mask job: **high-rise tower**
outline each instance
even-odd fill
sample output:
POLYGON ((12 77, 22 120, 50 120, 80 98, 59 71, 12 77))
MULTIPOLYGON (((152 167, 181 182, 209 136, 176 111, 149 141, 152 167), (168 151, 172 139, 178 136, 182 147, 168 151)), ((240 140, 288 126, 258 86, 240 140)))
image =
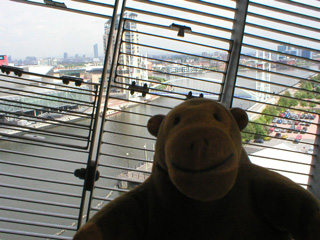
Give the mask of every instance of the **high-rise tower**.
MULTIPOLYGON (((124 29, 125 29, 122 35, 122 42, 120 48, 119 58, 118 61, 121 65, 117 69, 120 73, 120 75, 125 76, 122 80, 118 79, 116 80, 126 83, 130 84, 134 79, 138 83, 143 84, 143 79, 147 80, 148 78, 147 70, 142 70, 141 68, 146 69, 147 65, 147 58, 140 55, 139 41, 139 37, 137 31, 137 24, 133 21, 129 21, 136 19, 138 15, 134 13, 124 13, 124 19, 126 19, 124 29)), ((106 53, 106 50, 110 34, 111 20, 110 20, 105 23, 105 31, 103 37, 104 45, 104 49, 106 53)), ((113 35, 112 43, 114 47, 116 39, 117 31, 122 27, 119 24, 119 15, 116 21, 115 32, 113 35)), ((111 59, 109 59, 109 63, 111 63, 111 59)))
POLYGON ((94 44, 93 49, 94 47, 94 58, 98 58, 99 57, 98 52, 98 44, 96 44, 98 43, 94 44))

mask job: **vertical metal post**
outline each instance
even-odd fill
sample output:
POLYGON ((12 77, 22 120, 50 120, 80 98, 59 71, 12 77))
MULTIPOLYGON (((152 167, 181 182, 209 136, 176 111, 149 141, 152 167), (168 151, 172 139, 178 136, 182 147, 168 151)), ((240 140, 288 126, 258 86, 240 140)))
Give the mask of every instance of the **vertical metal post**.
POLYGON ((221 101, 225 106, 230 107, 232 106, 233 97, 235 89, 236 79, 238 68, 243 38, 248 6, 249 4, 249 0, 237 0, 236 3, 236 10, 234 18, 234 22, 232 36, 231 38, 233 43, 232 42, 231 51, 229 57, 229 62, 227 68, 224 85, 223 87, 221 101))
MULTIPOLYGON (((320 127, 318 127, 317 130, 313 155, 312 158, 310 175, 308 183, 309 187, 307 189, 312 193, 320 200, 320 160, 319 156, 320 152, 320 127)), ((319 117, 318 123, 320 122, 320 118, 319 117)))
MULTIPOLYGON (((109 80, 107 85, 107 89, 104 106, 103 113, 100 126, 100 130, 98 139, 97 144, 96 155, 94 161, 92 161, 96 174, 97 165, 98 166, 101 147, 103 136, 103 131, 105 124, 105 119, 108 105, 108 101, 111 87, 111 83, 114 78, 116 74, 117 69, 116 65, 120 49, 120 45, 124 20, 123 16, 125 11, 126 1, 127 0, 123 0, 121 10, 119 16, 117 15, 117 11, 113 13, 113 20, 112 25, 110 30, 111 32, 116 27, 115 24, 117 21, 118 16, 120 19, 118 23, 118 27, 115 45, 113 47, 113 35, 110 33, 108 41, 108 49, 113 48, 113 53, 112 62, 110 68, 109 80)), ((90 189, 90 194, 88 206, 87 221, 89 220, 92 200, 94 189, 94 180, 90 189)), ((102 75, 103 87, 104 88, 106 82, 107 76, 107 67, 105 67, 104 70, 102 75)), ((105 66, 107 64, 110 54, 111 56, 111 51, 107 51, 105 62, 105 66)), ((92 177, 95 179, 95 176, 92 177)))
MULTIPOLYGON (((120 0, 115 0, 115 4, 111 24, 109 38, 104 61, 104 67, 101 79, 102 79, 99 91, 99 96, 95 116, 92 134, 92 139, 89 151, 89 154, 87 163, 87 167, 84 182, 84 187, 83 187, 81 203, 79 213, 77 228, 79 229, 81 226, 83 213, 85 208, 86 202, 86 195, 87 191, 92 191, 93 186, 96 173, 98 154, 98 150, 100 142, 96 141, 97 136, 101 137, 101 133, 103 129, 103 124, 99 124, 99 118, 100 118, 99 114, 101 109, 104 90, 106 83, 107 76, 109 67, 108 66, 109 57, 111 56, 111 52, 113 47, 112 44, 113 35, 114 35, 117 16, 118 8, 119 10, 120 0)), ((89 212, 91 205, 92 193, 91 193, 87 208, 89 212)), ((122 5, 122 9, 124 6, 126 1, 124 0, 122 5)), ((104 115, 103 117, 102 123, 104 120, 104 115)), ((123 12, 123 9, 120 11, 123 12)), ((106 109, 106 105, 104 109, 106 109)))

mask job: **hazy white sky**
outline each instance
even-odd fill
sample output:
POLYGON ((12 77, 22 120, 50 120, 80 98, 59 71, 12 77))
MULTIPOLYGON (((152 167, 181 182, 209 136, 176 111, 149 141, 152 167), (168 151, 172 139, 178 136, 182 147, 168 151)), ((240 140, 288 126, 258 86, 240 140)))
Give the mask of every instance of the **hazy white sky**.
MULTIPOLYGON (((41 7, 18 3, 7 0, 0 0, 0 35, 1 39, 0 50, 0 54, 11 55, 13 59, 23 59, 27 56, 36 56, 37 58, 52 57, 62 57, 65 51, 72 57, 76 54, 89 56, 93 56, 93 44, 98 43, 99 51, 99 55, 103 55, 103 42, 104 24, 109 19, 104 19, 41 7)), ((104 8, 76 2, 69 0, 56 0, 59 2, 64 2, 68 8, 78 8, 111 16, 112 9, 104 8)), ((199 16, 193 16, 187 13, 176 12, 173 10, 166 9, 163 13, 160 8, 160 13, 169 14, 204 22, 208 21, 231 29, 231 23, 223 23, 219 20, 214 20, 199 16)), ((169 19, 161 19, 161 23, 157 18, 139 14, 138 18, 148 21, 169 26, 174 21, 169 19)), ((183 49, 183 44, 175 44, 164 40, 156 43, 163 48, 169 46, 177 50, 181 49, 186 51, 190 51, 190 45, 183 49)), ((205 29, 200 26, 192 26, 192 30, 219 36, 225 34, 211 29, 205 29)), ((141 8, 154 11, 157 8, 148 6, 132 1, 128 1, 129 8, 133 3, 136 8, 141 8)), ((179 0, 174 0, 175 5, 181 3, 182 6, 191 9, 196 6, 192 3, 186 2, 179 0)), ((291 39, 285 36, 279 36, 279 40, 292 42, 297 41, 298 44, 307 45, 308 42, 303 43, 298 39, 291 39)), ((152 44, 157 40, 140 35, 141 42, 152 44)), ((316 0, 301 0, 301 2, 314 5, 320 5, 320 1, 316 0)), ((319 22, 310 22, 303 20, 302 24, 310 25, 319 29, 319 22)), ((161 34, 165 34, 171 37, 176 37, 176 33, 168 30, 161 30, 161 34)), ((214 14, 219 14, 233 17, 232 13, 228 13, 218 10, 214 10, 214 14)), ((150 31, 159 35, 159 29, 141 28, 138 30, 150 31)), ((249 21, 264 24, 265 20, 258 20, 248 16, 249 21)), ((186 36, 186 40, 201 42, 200 38, 186 36)), ((209 7, 199 7, 198 11, 213 12, 209 7)), ((295 21, 301 23, 299 19, 289 16, 286 20, 291 21, 295 21)), ((266 4, 275 1, 267 0, 253 0, 266 4)), ((264 33, 260 30, 254 30, 255 33, 262 34, 266 34, 266 37, 270 37, 269 33, 264 33)), ((219 44, 212 41, 203 40, 203 44, 219 44)), ((95 0, 112 4, 115 0, 95 0)), ((281 28, 281 24, 275 24, 268 27, 281 28)), ((233 1, 226 1, 223 3, 228 3, 232 6, 236 3, 233 1)), ((284 26, 282 30, 291 31, 290 27, 284 26)), ((313 31, 311 36, 320 38, 320 34, 316 35, 313 31)), ((265 46, 276 50, 276 45, 265 46)), ((256 44, 256 40, 251 41, 248 38, 248 43, 256 44)), ((311 46, 319 49, 319 47, 311 42, 311 46)), ((268 14, 266 10, 260 11, 261 14, 268 14)), ((308 34, 308 31, 299 31, 299 33, 308 34)), ((161 0, 161 2, 167 2, 174 3, 169 0, 161 0)), ((44 0, 32 0, 42 3, 44 0)), ((318 17, 320 16, 313 12, 314 16, 318 17)), ((211 0, 218 2, 222 0, 211 0)))
POLYGON ((54 56, 63 56, 63 52, 68 52, 69 56, 76 54, 84 54, 93 56, 93 45, 98 42, 99 51, 99 55, 102 55, 102 43, 105 19, 93 17, 46 8, 18 3, 7 0, 0 0, 0 33, 1 39, 0 50, 0 54, 11 55, 14 59, 24 58, 27 56, 35 56, 39 58, 54 56))

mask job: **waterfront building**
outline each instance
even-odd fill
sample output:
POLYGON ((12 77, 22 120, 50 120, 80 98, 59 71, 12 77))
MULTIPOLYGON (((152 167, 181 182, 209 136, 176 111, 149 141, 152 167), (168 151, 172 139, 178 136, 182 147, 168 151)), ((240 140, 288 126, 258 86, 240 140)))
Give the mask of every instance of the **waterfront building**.
MULTIPOLYGON (((265 82, 270 82, 270 74, 265 71, 270 71, 271 69, 271 62, 257 61, 256 64, 256 68, 259 68, 264 71, 256 71, 256 79, 260 80, 261 81, 256 81, 256 90, 262 92, 257 92, 256 96, 256 100, 259 101, 264 101, 271 97, 269 96, 271 95, 264 93, 266 92, 270 92, 270 84, 265 82)), ((264 51, 258 51, 257 49, 256 53, 256 57, 261 57, 264 59, 271 60, 271 53, 268 53, 264 51), (262 56, 259 55, 261 54, 262 56)))
MULTIPOLYGON (((123 36, 122 43, 120 47, 120 51, 118 61, 121 65, 116 69, 124 73, 123 77, 117 78, 118 85, 121 87, 126 87, 120 83, 130 84, 134 79, 138 84, 142 85, 146 82, 142 81, 148 79, 148 73, 147 69, 148 65, 148 61, 147 56, 142 56, 140 53, 139 40, 139 36, 137 32, 137 26, 135 22, 129 20, 135 20, 138 15, 134 13, 124 13, 124 18, 126 19, 124 25, 125 30, 123 36)), ((105 23, 104 36, 103 34, 104 47, 105 53, 106 51, 110 33, 111 19, 105 23)), ((112 44, 116 44, 116 34, 120 27, 119 24, 119 15, 115 27, 116 31, 114 35, 113 34, 112 44)), ((109 59, 109 64, 111 64, 111 59, 109 59)))

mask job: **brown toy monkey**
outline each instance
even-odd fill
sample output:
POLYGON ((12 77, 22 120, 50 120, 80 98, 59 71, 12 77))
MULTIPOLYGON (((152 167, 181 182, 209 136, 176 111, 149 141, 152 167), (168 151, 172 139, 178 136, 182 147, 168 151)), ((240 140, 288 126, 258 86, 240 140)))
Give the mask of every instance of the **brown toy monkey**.
POLYGON ((229 240, 234 239, 241 240, 262 239, 275 240, 293 239, 300 240, 320 240, 320 203, 313 195, 292 181, 276 173, 255 165, 250 162, 246 153, 242 147, 240 131, 246 127, 248 120, 246 113, 242 110, 237 108, 229 109, 214 101, 206 99, 191 99, 179 105, 169 112, 168 116, 158 115, 151 118, 148 123, 148 131, 157 138, 152 174, 143 184, 111 202, 92 217, 90 221, 81 228, 75 236, 73 240, 140 240, 144 239, 157 240, 174 240, 178 239, 189 240, 229 240))

